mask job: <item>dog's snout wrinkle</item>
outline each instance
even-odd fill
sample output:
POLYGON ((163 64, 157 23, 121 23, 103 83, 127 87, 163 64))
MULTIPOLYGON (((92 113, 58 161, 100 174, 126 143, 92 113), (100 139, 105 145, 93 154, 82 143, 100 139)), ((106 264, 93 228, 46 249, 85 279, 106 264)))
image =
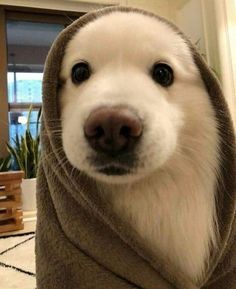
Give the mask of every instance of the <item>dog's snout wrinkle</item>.
POLYGON ((84 130, 84 134, 90 145, 94 150, 99 151, 110 154, 119 152, 127 149, 132 150, 140 138, 142 134, 142 125, 141 121, 133 112, 128 109, 124 108, 101 108, 91 113, 85 123, 84 130))

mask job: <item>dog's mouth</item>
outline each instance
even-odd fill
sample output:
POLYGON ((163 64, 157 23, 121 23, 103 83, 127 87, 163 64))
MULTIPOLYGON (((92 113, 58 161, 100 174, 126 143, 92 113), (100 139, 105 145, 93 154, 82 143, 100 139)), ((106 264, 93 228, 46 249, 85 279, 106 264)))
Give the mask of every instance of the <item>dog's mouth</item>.
POLYGON ((126 175, 131 173, 131 170, 128 168, 123 167, 118 165, 110 165, 100 168, 97 169, 98 172, 104 174, 108 176, 119 176, 126 175))
POLYGON ((96 171, 107 176, 119 176, 131 174, 134 170, 137 164, 137 158, 134 154, 114 156, 112 157, 107 155, 101 154, 96 154, 96 155, 91 158, 90 157, 90 162, 93 167, 94 167, 96 171))

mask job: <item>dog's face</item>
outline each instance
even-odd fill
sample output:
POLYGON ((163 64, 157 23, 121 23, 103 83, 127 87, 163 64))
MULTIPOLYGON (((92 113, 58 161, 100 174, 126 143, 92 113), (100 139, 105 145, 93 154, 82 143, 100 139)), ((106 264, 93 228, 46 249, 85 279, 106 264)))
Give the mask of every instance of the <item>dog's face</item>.
POLYGON ((68 44, 63 61, 60 75, 63 85, 60 91, 60 105, 61 111, 63 147, 68 159, 72 165, 95 179, 111 183, 121 183, 134 181, 162 168, 176 156, 186 144, 186 133, 191 136, 200 134, 199 117, 208 118, 211 113, 209 101, 197 69, 193 61, 190 50, 184 40, 166 24, 151 17, 136 13, 115 12, 99 18, 83 27, 68 44))

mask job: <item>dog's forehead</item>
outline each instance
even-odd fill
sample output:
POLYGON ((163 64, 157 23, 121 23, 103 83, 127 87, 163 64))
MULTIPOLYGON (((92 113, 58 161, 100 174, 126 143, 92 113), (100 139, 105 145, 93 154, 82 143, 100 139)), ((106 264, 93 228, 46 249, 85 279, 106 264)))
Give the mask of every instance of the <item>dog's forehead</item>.
POLYGON ((83 27, 79 29, 67 46, 65 56, 63 60, 65 69, 66 65, 68 72, 73 64, 80 60, 85 60, 89 62, 105 64, 103 63, 107 61, 117 59, 121 60, 123 55, 123 60, 137 63, 137 61, 150 62, 146 65, 159 61, 165 61, 174 62, 179 59, 186 64, 192 63, 192 56, 189 48, 182 37, 169 25, 159 18, 135 12, 128 13, 118 11, 105 15, 103 15, 88 23, 83 27))
POLYGON ((181 39, 178 35, 168 24, 161 20, 157 18, 147 15, 135 12, 130 12, 128 13, 116 11, 115 12, 105 15, 100 16, 96 19, 88 23, 79 31, 78 37, 84 41, 91 41, 91 37, 95 42, 100 42, 104 39, 101 37, 110 37, 112 41, 124 41, 143 40, 149 38, 149 41, 156 39, 156 41, 152 43, 154 45, 158 43, 161 45, 167 43, 172 40, 178 41, 181 39))

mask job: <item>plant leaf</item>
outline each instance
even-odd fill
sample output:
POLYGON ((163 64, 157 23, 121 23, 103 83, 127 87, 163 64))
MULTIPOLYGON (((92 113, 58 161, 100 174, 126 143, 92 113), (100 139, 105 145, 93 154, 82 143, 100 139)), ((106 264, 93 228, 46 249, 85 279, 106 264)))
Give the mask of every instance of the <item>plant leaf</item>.
MULTIPOLYGON (((25 178, 31 178, 36 177, 40 155, 40 143, 39 126, 41 114, 41 109, 39 110, 37 118, 36 127, 36 135, 34 138, 30 130, 30 120, 32 112, 33 106, 31 105, 29 109, 27 120, 27 126, 24 135, 21 136, 17 135, 13 141, 14 145, 7 144, 7 147, 10 154, 15 161, 19 168, 25 172, 25 178)), ((0 164, 1 167, 1 161, 0 164)))
POLYGON ((20 156, 17 152, 14 147, 13 147, 9 144, 7 144, 7 148, 10 154, 13 156, 16 161, 18 165, 21 170, 25 171, 23 162, 22 161, 20 156))

